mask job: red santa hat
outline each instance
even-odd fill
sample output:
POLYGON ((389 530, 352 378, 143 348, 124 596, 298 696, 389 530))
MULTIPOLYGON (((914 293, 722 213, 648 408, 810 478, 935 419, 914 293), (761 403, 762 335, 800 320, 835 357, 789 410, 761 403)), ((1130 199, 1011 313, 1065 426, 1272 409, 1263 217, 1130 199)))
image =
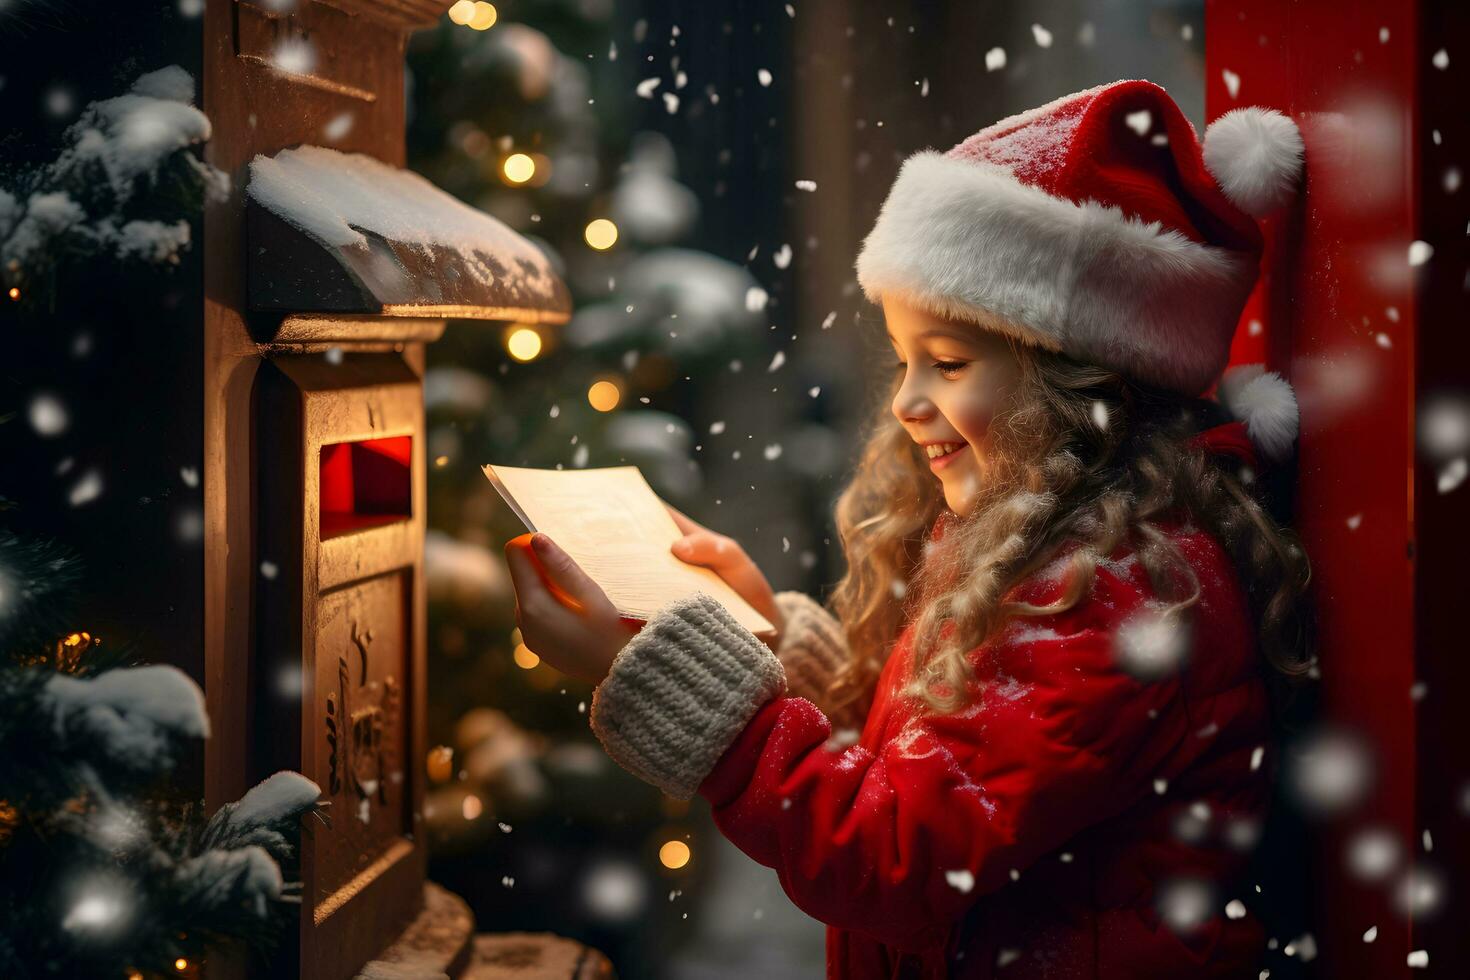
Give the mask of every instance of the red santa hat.
POLYGON ((1241 310, 1257 278, 1263 242, 1257 221, 1293 197, 1302 171, 1303 143, 1296 125, 1280 112, 1260 107, 1238 108, 1210 124, 1202 146, 1193 127, 1162 87, 1147 81, 1123 80, 1070 95, 988 126, 945 153, 923 151, 907 159, 857 260, 858 279, 870 301, 889 293, 942 316, 967 321, 1179 393, 1199 396, 1221 377, 1241 310))

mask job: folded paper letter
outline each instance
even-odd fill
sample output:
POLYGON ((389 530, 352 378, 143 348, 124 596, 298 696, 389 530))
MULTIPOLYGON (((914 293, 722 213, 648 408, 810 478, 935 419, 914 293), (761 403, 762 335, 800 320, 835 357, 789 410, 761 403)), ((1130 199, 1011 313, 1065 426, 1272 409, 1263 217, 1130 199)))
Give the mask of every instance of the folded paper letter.
POLYGON ((602 588, 620 615, 645 621, 670 602, 702 591, 719 601, 740 624, 762 639, 775 637, 775 626, 709 569, 683 562, 670 552, 670 545, 683 536, 665 507, 636 466, 562 470, 485 465, 484 474, 529 531, 546 533, 602 588))

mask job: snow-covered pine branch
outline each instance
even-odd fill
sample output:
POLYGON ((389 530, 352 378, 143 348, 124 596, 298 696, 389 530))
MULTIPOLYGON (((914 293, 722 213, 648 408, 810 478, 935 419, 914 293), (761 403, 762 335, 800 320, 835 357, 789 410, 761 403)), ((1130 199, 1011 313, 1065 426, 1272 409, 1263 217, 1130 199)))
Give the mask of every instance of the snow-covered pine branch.
POLYGON ((140 76, 126 94, 90 103, 65 133, 66 146, 54 161, 9 190, 0 186, 0 273, 9 284, 34 279, 62 254, 110 253, 119 259, 176 264, 191 240, 189 220, 205 199, 222 199, 230 190, 229 176, 199 159, 189 150, 211 137, 210 120, 193 105, 194 78, 175 64, 140 76))
POLYGON ((43 702, 51 717, 54 737, 65 745, 86 747, 88 755, 98 756, 124 769, 157 773, 172 766, 176 739, 187 737, 208 737, 209 727, 202 691, 188 676, 173 666, 151 665, 139 667, 113 669, 89 678, 58 673, 47 680, 42 693, 43 702))
POLYGON ((284 886, 281 870, 272 855, 262 846, 251 845, 233 849, 210 849, 180 864, 176 871, 176 880, 188 903, 197 903, 209 911, 244 902, 262 919, 269 915, 269 903, 281 899, 284 886))
POLYGON ((280 771, 258 784, 237 802, 226 804, 211 818, 201 838, 201 846, 213 848, 238 848, 248 845, 263 846, 276 860, 285 860, 292 856, 294 850, 290 840, 294 836, 300 817, 317 806, 321 793, 317 784, 296 772, 280 771))

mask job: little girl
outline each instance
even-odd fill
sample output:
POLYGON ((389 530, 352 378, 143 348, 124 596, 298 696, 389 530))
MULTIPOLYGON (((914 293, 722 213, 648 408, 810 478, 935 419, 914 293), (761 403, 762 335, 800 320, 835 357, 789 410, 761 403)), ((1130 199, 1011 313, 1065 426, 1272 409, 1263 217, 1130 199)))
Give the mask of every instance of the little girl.
POLYGON ((1267 678, 1306 670, 1295 626, 1307 559, 1249 494, 1253 473, 1291 450, 1297 406, 1286 383, 1257 369, 1234 370, 1219 385, 1223 404, 1198 398, 1220 380, 1237 320, 1257 275, 1262 239, 1256 220, 1290 198, 1304 154, 1296 126, 1270 109, 1236 109, 1210 126, 1203 145, 1166 92, 1147 81, 1117 81, 998 122, 942 155, 924 151, 906 161, 857 262, 859 282, 884 313, 896 376, 835 515, 849 567, 827 608, 796 592, 775 594, 738 545, 674 514, 685 534, 674 553, 714 570, 781 628, 773 652, 705 594, 665 606, 631 639, 603 592, 543 534, 532 539, 539 564, 577 608, 557 603, 522 550, 507 548, 525 642, 558 668, 597 682, 590 723, 611 757, 676 798, 704 795, 722 832, 754 859, 775 869, 793 903, 828 925, 829 978, 1253 978, 1265 941, 1240 875, 1266 812, 1271 731, 1267 678))

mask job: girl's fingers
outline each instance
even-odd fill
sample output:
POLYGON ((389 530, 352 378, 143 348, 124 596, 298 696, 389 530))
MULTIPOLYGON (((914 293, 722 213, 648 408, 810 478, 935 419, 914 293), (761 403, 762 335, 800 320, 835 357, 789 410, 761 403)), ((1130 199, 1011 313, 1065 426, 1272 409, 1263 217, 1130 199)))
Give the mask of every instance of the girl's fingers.
POLYGON ((671 546, 672 553, 683 561, 718 569, 745 561, 743 550, 732 539, 706 531, 701 531, 685 536, 671 546))
POLYGON ((606 596, 600 586, 578 566, 574 559, 553 542, 547 535, 538 532, 532 538, 532 547, 542 565, 551 577, 553 586, 558 587, 583 609, 592 609, 607 602, 606 596))
POLYGON ((546 591, 545 587, 533 566, 530 558, 522 547, 514 540, 506 544, 505 554, 516 597, 516 613, 519 621, 522 606, 528 602, 534 606, 546 591))

